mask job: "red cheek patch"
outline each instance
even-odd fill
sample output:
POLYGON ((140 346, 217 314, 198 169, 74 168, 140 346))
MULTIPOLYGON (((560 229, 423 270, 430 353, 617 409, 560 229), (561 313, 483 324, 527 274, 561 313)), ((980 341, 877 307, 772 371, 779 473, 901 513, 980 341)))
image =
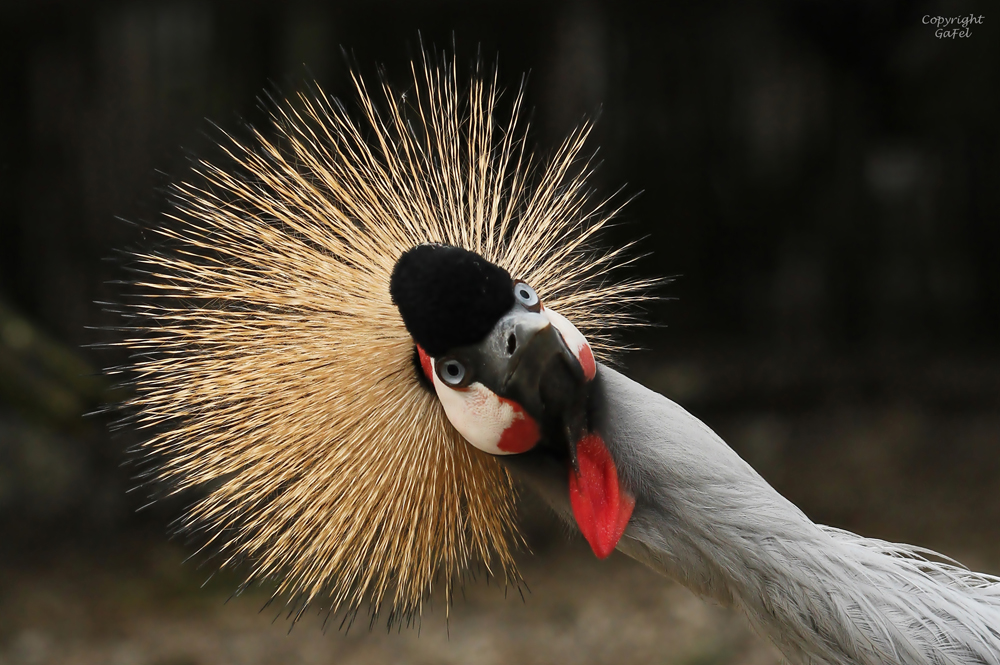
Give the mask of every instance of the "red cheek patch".
POLYGON ((518 403, 499 396, 500 401, 508 404, 512 407, 514 414, 511 424, 503 431, 497 446, 501 451, 509 453, 523 453, 534 447, 540 439, 540 432, 536 422, 518 403))
POLYGON ((600 436, 594 433, 584 436, 577 444, 577 456, 579 472, 569 469, 569 495, 574 516, 583 535, 599 560, 608 557, 614 550, 625 530, 635 505, 635 499, 628 492, 621 489, 614 461, 600 436))
POLYGON ((416 345, 421 366, 427 379, 433 384, 432 365, 429 355, 424 351, 420 345, 416 345))
POLYGON ((596 374, 596 364, 594 356, 589 344, 584 344, 582 348, 579 351, 579 361, 587 381, 593 380, 596 374))

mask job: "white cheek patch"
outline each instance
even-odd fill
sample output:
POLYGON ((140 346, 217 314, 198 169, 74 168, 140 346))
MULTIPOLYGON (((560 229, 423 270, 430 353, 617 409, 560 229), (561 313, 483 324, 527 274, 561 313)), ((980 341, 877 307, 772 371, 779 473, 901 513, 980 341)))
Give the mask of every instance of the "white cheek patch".
POLYGON ((504 455, 525 452, 538 442, 540 435, 537 425, 531 417, 515 402, 500 397, 480 383, 474 382, 463 389, 455 389, 442 382, 435 371, 431 373, 436 392, 450 422, 469 443, 482 451, 495 455, 504 455))
POLYGON ((596 376, 596 363, 593 353, 587 340, 571 322, 555 311, 544 307, 542 313, 560 333, 567 346, 581 364, 585 377, 589 382, 596 376))

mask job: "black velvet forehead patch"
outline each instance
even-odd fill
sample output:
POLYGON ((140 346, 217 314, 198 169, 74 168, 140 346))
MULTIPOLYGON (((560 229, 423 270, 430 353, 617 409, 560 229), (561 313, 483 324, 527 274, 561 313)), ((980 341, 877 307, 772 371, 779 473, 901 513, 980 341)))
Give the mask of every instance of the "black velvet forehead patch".
POLYGON ((390 293, 411 336, 431 357, 440 357, 450 350, 479 342, 490 332, 501 317, 514 306, 513 281, 506 270, 487 261, 475 253, 456 247, 438 244, 422 244, 407 251, 398 259, 391 276, 390 293))

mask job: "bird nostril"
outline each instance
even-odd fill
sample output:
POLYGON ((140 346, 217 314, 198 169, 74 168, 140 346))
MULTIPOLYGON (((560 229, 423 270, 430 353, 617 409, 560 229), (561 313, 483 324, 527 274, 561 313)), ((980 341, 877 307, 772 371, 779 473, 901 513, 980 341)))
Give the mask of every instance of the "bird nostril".
POLYGON ((517 342, 515 334, 511 333, 508 337, 507 342, 507 351, 509 355, 513 354, 517 346, 517 342))

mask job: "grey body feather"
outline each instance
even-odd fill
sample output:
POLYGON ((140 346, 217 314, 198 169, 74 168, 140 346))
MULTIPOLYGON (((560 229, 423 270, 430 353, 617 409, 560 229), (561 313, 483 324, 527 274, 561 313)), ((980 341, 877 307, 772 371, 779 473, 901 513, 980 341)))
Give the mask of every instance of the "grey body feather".
MULTIPOLYGON (((601 365, 595 383, 596 425, 613 456, 624 484, 634 492, 638 503, 618 549, 700 594, 738 609, 794 663, 951 665, 1000 664, 1000 578, 971 572, 921 548, 875 540, 815 523, 769 485, 707 426, 670 400, 601 365)), ((554 462, 511 458, 504 461, 571 524, 565 468, 554 462)))

